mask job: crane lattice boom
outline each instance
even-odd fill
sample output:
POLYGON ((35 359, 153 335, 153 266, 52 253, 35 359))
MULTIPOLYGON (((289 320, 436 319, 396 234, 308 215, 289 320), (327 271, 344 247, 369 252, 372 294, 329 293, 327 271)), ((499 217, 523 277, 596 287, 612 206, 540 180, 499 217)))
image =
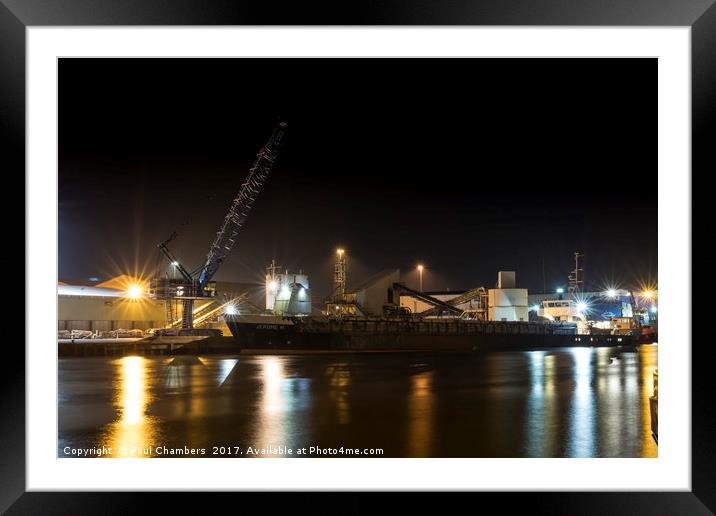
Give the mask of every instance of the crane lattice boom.
POLYGON ((247 218, 249 213, 269 174, 276 158, 283 134, 287 124, 281 121, 266 144, 259 152, 255 161, 231 206, 217 235, 209 250, 205 263, 199 272, 198 286, 200 290, 204 288, 230 253, 236 241, 237 236, 247 218))

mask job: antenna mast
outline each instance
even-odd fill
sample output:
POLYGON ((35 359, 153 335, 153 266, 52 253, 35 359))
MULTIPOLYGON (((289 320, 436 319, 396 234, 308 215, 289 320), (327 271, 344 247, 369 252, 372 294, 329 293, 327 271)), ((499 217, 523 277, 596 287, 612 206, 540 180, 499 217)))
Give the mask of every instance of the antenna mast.
POLYGON ((569 285, 568 290, 569 298, 573 299, 581 293, 583 289, 583 269, 580 265, 580 262, 584 255, 578 252, 574 252, 575 267, 569 277, 569 285))

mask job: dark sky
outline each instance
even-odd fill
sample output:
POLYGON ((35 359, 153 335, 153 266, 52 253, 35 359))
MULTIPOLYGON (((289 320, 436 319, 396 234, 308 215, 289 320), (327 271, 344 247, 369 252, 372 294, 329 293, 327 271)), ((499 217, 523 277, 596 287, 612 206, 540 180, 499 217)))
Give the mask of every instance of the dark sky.
POLYGON ((59 59, 59 278, 107 277, 124 272, 152 274, 158 259, 156 244, 178 229, 179 235, 170 246, 190 270, 200 265, 253 159, 280 116, 289 123, 281 153, 232 254, 214 279, 233 281, 259 280, 270 260, 310 274, 315 301, 329 291, 334 249, 345 246, 349 257, 349 283, 385 268, 401 268, 409 285, 417 283, 416 264, 425 264, 425 290, 494 286, 498 270, 516 270, 518 284, 534 292, 566 285, 574 251, 583 251, 587 287, 602 288, 606 283, 629 286, 657 279, 657 59, 59 59))

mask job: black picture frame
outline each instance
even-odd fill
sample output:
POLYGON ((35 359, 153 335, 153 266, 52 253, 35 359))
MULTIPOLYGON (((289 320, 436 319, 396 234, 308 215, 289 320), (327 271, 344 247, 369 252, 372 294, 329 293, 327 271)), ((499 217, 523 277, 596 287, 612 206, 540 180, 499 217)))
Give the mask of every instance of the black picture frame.
MULTIPOLYGON (((324 3, 285 2, 272 0, 241 1, 223 0, 145 0, 141 2, 129 0, 0 0, 0 123, 4 177, 25 177, 25 29, 30 26, 128 25, 514 25, 691 26, 692 48, 692 175, 716 170, 716 7, 713 0, 616 0, 610 3, 585 0, 422 0, 415 2, 400 0, 360 4, 355 1, 324 3)), ((570 514, 711 514, 716 512, 716 434, 711 367, 706 346, 692 346, 692 492, 480 493, 480 500, 458 501, 453 503, 498 503, 502 510, 529 507, 529 513, 570 514)), ((0 509, 10 514, 47 514, 128 513, 146 505, 145 497, 159 499, 163 512, 193 512, 185 493, 53 493, 25 492, 25 354, 22 346, 6 346, 0 403, 0 446, 1 454, 0 509)), ((331 512, 364 512, 386 503, 382 494, 348 493, 336 504, 315 493, 301 493, 289 501, 268 493, 205 493, 215 498, 214 505, 228 503, 228 497, 240 497, 242 504, 255 502, 309 509, 332 507, 331 512)), ((405 512, 425 507, 423 494, 414 494, 401 501, 405 512)))

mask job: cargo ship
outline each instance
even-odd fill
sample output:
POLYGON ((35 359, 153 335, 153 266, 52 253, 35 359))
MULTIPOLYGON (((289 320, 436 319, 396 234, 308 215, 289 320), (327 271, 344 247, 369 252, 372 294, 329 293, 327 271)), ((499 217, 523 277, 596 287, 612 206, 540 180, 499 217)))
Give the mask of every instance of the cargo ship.
POLYGON ((275 315, 230 315, 226 317, 226 323, 240 349, 380 351, 432 351, 471 352, 505 350, 545 349, 562 347, 631 346, 635 344, 633 337, 628 335, 582 335, 564 332, 564 326, 530 322, 511 322, 458 319, 407 319, 379 317, 341 318, 319 317, 286 317, 275 315))
POLYGON ((272 262, 266 273, 266 310, 247 311, 244 306, 223 318, 240 349, 380 351, 439 351, 462 352, 544 349, 565 347, 616 346, 634 346, 638 341, 633 334, 580 333, 575 322, 558 320, 530 320, 527 290, 516 286, 514 272, 500 270, 496 289, 479 287, 467 291, 428 293, 410 288, 400 281, 400 271, 396 269, 383 271, 350 289, 345 283, 346 269, 344 250, 339 249, 335 270, 335 289, 320 311, 311 306, 311 293, 306 275, 283 272, 272 262))

